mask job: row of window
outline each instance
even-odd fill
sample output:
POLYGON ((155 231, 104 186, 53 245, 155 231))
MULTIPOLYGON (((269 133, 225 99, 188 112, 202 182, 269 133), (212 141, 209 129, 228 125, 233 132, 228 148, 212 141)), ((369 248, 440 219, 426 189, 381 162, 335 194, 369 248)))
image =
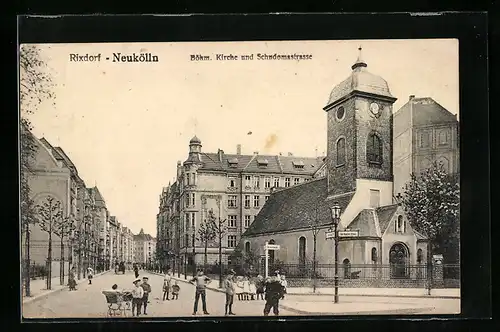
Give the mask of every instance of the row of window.
MULTIPOLYGON (((184 230, 182 231, 187 231, 195 228, 195 223, 196 214, 193 212, 189 213, 186 213, 185 215, 184 230)), ((237 226, 237 215, 228 215, 227 224, 228 228, 236 228, 237 226)), ((250 226, 251 222, 251 215, 245 215, 244 218, 244 227, 247 228, 250 226)))
MULTIPOLYGON (((264 188, 271 188, 271 182, 274 187, 290 187, 292 182, 292 177, 279 178, 281 177, 274 177, 273 179, 270 177, 264 177, 264 188), (283 186, 280 184, 283 183, 283 186)), ((244 183, 245 187, 260 188, 260 176, 254 176, 246 175, 244 179, 244 183)), ((237 188, 237 178, 230 176, 228 186, 231 188, 237 188)), ((295 177, 293 180, 293 184, 296 185, 301 182, 301 178, 295 177)))
MULTIPOLYGON (((259 208, 260 206, 260 196, 258 195, 253 195, 253 201, 251 195, 245 195, 244 200, 244 207, 246 208, 250 208, 252 202, 254 208, 259 208)), ((228 207, 231 208, 237 208, 237 200, 238 196, 236 195, 228 195, 228 207)), ((265 195, 267 196, 264 196, 265 200, 266 203, 269 198, 269 195, 265 195)))
MULTIPOLYGON (((378 135, 372 132, 368 137, 366 148, 366 159, 369 164, 381 164, 382 160, 383 152, 382 141, 378 135)), ((336 165, 339 166, 345 165, 346 161, 346 142, 344 137, 342 137, 337 140, 336 145, 336 165)))
MULTIPOLYGON (((432 133, 429 129, 424 131, 420 132, 419 143, 419 147, 422 148, 428 148, 431 146, 432 140, 432 133)), ((450 131, 446 129, 442 130, 440 130, 437 134, 437 144, 441 146, 445 146, 449 145, 451 137, 450 131)))
MULTIPOLYGON (((234 248, 236 247, 238 243, 237 239, 237 235, 228 235, 227 238, 227 247, 230 248, 234 248)), ((182 247, 186 246, 186 244, 189 244, 191 246, 195 246, 195 237, 189 234, 185 234, 184 240, 181 244, 182 247)))

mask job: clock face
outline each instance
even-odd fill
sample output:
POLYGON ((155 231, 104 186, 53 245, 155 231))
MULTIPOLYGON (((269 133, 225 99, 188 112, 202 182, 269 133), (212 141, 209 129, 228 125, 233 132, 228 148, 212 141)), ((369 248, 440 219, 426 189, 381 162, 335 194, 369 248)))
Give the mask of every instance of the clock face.
POLYGON ((370 111, 375 115, 377 115, 379 112, 379 105, 376 103, 371 103, 370 107, 370 111))

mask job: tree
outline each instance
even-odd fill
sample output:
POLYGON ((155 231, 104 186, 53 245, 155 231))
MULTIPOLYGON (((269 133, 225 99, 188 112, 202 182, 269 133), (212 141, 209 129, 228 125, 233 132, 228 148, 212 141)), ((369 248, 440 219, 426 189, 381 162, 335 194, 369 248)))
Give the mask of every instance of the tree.
POLYGON ((217 229, 216 220, 213 218, 207 220, 205 219, 200 225, 197 236, 196 240, 202 242, 204 245, 204 264, 207 265, 208 259, 207 251, 209 242, 214 241, 217 237, 217 229))
POLYGON ((314 209, 314 213, 312 218, 310 221, 310 227, 312 232, 313 238, 313 260, 312 258, 313 268, 312 274, 313 280, 313 292, 317 291, 316 290, 317 284, 316 276, 317 278, 316 268, 317 270, 317 260, 316 256, 317 252, 317 236, 320 230, 319 206, 316 202, 314 209))
MULTIPOLYGON (((406 185, 401 200, 406 213, 413 228, 419 232, 426 235, 428 239, 428 266, 432 269, 431 259, 433 250, 442 250, 446 247, 449 240, 458 242, 459 226, 459 211, 460 191, 458 177, 454 175, 450 175, 445 172, 443 165, 435 162, 419 175, 412 174, 410 180, 406 185)), ((432 273, 430 270, 427 275, 432 278, 432 273)), ((431 282, 429 280, 428 287, 430 293, 431 282)))
POLYGON ((36 206, 37 211, 39 216, 38 223, 42 230, 48 233, 48 243, 47 266, 47 289, 50 290, 51 289, 52 255, 52 236, 57 229, 59 221, 62 217, 62 211, 61 202, 53 197, 49 195, 42 203, 36 206))
POLYGON ((36 224, 36 213, 33 201, 31 199, 30 189, 28 181, 29 175, 31 171, 32 162, 36 153, 36 143, 34 138, 30 131, 32 128, 27 116, 34 113, 42 102, 48 100, 55 101, 53 78, 41 56, 39 47, 32 45, 22 45, 19 52, 20 76, 20 89, 19 98, 21 115, 20 132, 20 204, 22 235, 24 235, 25 253, 25 265, 24 269, 25 287, 25 295, 30 297, 30 225, 36 224))
POLYGON ((60 216, 62 217, 55 223, 54 234, 60 237, 60 251, 61 249, 60 258, 60 284, 64 286, 64 274, 65 252, 64 240, 66 236, 69 238, 72 233, 74 229, 74 225, 71 217, 64 217, 60 216))
POLYGON ((214 213, 212 209, 209 211, 209 215, 208 219, 215 231, 218 240, 219 250, 219 265, 220 263, 219 272, 219 288, 222 288, 222 277, 223 273, 222 264, 222 241, 227 229, 226 224, 226 219, 221 219, 220 214, 220 200, 218 200, 219 210, 219 218, 215 217, 214 213))

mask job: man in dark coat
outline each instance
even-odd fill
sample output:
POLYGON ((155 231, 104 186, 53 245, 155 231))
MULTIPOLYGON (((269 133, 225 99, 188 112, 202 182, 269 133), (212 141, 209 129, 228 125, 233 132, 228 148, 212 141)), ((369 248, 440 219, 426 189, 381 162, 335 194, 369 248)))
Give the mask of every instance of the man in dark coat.
POLYGON ((266 301, 264 309, 264 316, 268 316, 272 307, 274 315, 279 315, 279 301, 283 294, 284 290, 279 278, 279 272, 275 271, 272 277, 265 281, 265 299, 266 301))

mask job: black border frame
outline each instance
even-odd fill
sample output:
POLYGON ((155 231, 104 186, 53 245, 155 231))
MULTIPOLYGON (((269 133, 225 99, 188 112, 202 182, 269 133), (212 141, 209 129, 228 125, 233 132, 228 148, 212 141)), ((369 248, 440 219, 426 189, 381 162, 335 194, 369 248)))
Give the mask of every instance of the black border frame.
MULTIPOLYGON (((437 15, 415 15, 410 13, 308 14, 248 14, 171 16, 145 15, 140 16, 118 15, 40 17, 18 17, 18 43, 56 43, 113 42, 216 41, 291 40, 368 39, 448 38, 459 38, 460 67, 461 220, 462 312, 460 318, 486 318, 491 316, 490 228, 488 73, 488 15, 483 12, 456 13, 446 12, 437 15)), ((375 319, 390 320, 395 319, 424 320, 433 317, 456 320, 456 316, 443 315, 435 316, 343 316, 341 320, 368 321, 373 328, 381 322, 375 319)), ((136 324, 126 320, 126 325, 118 323, 107 326, 112 330, 120 326, 120 331, 136 324)), ((231 321, 231 325, 256 322, 262 318, 244 318, 238 323, 231 321)), ((286 319, 307 328, 302 316, 286 319)), ((346 326, 353 322, 336 321, 336 327, 346 326)), ((440 328, 446 328, 453 321, 440 321, 440 328)), ((176 319, 153 319, 154 322, 176 321, 176 319)), ((314 321, 324 321, 328 317, 313 317, 314 321)), ((16 298, 20 301, 18 291, 15 287, 16 298)), ((228 321, 218 317, 216 321, 228 321)), ((433 322, 420 322, 428 325, 433 322)), ((83 328, 85 324, 76 324, 83 328)), ((72 321, 87 321, 80 319, 72 321)))

